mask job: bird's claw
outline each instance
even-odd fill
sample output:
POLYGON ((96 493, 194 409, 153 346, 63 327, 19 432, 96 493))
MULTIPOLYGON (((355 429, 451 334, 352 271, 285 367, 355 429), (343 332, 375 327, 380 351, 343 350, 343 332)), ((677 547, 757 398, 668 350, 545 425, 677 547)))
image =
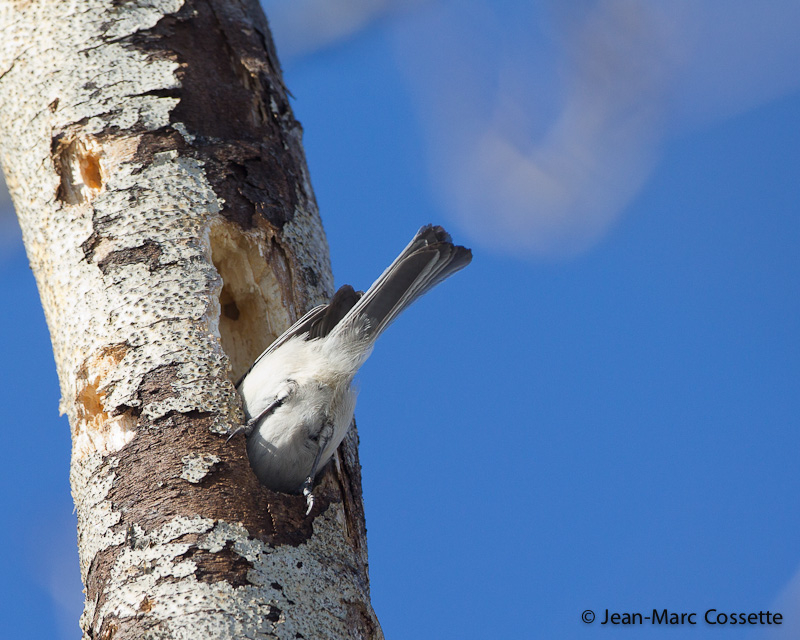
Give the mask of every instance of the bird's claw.
POLYGON ((226 443, 230 441, 234 436, 241 432, 244 432, 246 437, 249 437, 253 430, 254 426, 254 420, 250 420, 242 425, 237 426, 235 429, 230 432, 226 440, 226 443))
POLYGON ((307 502, 307 506, 306 517, 310 514, 313 508, 314 504, 315 496, 313 495, 312 488, 313 478, 309 476, 304 482, 302 486, 302 493, 305 497, 307 502))

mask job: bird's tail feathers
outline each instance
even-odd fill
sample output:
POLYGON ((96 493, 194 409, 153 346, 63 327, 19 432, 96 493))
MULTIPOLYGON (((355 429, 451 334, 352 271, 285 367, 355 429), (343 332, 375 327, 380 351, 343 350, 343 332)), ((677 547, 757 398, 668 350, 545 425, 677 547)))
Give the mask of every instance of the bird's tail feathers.
POLYGON ((374 341, 403 310, 432 288, 454 273, 468 265, 472 258, 471 250, 453 244, 450 235, 440 226, 426 225, 420 229, 409 244, 341 320, 333 331, 340 332, 363 329, 368 339, 374 341))

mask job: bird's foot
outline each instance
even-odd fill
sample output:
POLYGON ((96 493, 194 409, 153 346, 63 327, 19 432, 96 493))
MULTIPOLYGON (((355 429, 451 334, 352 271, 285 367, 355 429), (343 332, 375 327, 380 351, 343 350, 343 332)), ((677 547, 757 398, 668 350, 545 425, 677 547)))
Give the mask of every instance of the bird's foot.
POLYGON ((226 443, 230 441, 234 436, 241 432, 244 432, 245 436, 249 437, 253 431, 255 424, 256 420, 250 420, 242 425, 240 425, 230 432, 226 440, 226 443))
POLYGON ((306 515, 310 514, 313 508, 315 498, 312 491, 313 477, 309 476, 304 482, 301 487, 302 493, 306 498, 307 504, 307 508, 306 515))

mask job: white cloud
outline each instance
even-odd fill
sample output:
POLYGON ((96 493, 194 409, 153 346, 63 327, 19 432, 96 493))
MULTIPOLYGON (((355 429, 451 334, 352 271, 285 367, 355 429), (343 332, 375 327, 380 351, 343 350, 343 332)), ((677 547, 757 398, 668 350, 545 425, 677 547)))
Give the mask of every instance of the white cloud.
POLYGON ((800 54, 800 4, 792 0, 772 0, 767 3, 755 3, 748 0, 706 0, 699 2, 686 1, 685 18, 681 24, 681 36, 687 40, 690 54, 674 92, 674 99, 670 107, 677 128, 707 123, 744 112, 800 88, 800 68, 796 62, 800 54))
POLYGON ((550 5, 549 11, 535 10, 523 4, 492 9, 487 1, 445 2, 396 24, 397 60, 404 70, 427 131, 432 184, 444 207, 463 223, 476 242, 517 253, 550 256, 571 255, 593 245, 618 218, 646 182, 658 160, 662 143, 670 134, 748 109, 799 87, 800 6, 780 0, 769 4, 674 1, 648 4, 635 0, 610 0, 550 5))

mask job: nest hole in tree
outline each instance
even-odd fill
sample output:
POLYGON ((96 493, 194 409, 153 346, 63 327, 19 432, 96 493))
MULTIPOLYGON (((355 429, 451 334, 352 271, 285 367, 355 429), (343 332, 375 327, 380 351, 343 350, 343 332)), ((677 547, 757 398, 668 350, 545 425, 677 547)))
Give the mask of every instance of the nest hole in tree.
POLYGON ((231 362, 233 379, 237 380, 251 365, 255 359, 289 324, 291 319, 282 301, 280 284, 273 270, 261 252, 262 243, 227 220, 222 220, 212 225, 210 237, 213 262, 221 278, 219 330, 222 347, 231 362))

